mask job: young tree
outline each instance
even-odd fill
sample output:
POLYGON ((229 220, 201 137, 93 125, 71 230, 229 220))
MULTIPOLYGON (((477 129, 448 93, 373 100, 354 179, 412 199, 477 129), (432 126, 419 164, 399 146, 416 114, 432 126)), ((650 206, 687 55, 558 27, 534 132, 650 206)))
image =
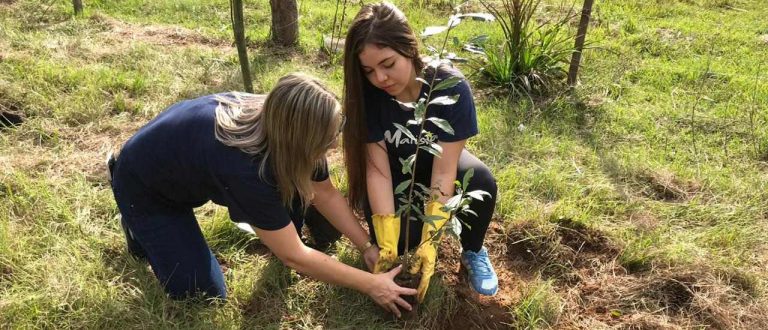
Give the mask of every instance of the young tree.
POLYGON ((243 12, 243 4, 242 0, 230 0, 231 14, 231 18, 233 27, 235 42, 237 47, 239 60, 241 67, 245 91, 249 93, 253 93, 253 87, 250 72, 245 39, 243 12))
POLYGON ((298 9, 296 0, 270 0, 272 19, 271 31, 272 37, 272 41, 281 46, 291 46, 296 44, 298 40, 298 9))

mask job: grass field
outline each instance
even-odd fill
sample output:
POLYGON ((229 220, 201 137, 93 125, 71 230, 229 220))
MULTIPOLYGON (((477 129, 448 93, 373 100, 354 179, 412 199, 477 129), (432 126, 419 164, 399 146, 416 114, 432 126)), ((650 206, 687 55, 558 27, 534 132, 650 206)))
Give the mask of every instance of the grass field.
MULTIPOLYGON (((168 300, 146 264, 128 256, 116 217, 117 210, 102 169, 103 156, 172 102, 205 94, 240 89, 239 64, 231 41, 228 1, 164 0, 87 1, 83 16, 73 17, 70 1, 0 0, 0 110, 20 114, 26 119, 20 126, 0 128, 0 328, 302 328, 490 328, 749 329, 768 328, 768 269, 768 130, 768 2, 757 0, 596 0, 579 86, 572 92, 538 101, 512 99, 490 89, 475 87, 481 134, 467 146, 495 170, 500 196, 487 243, 500 278, 500 294, 490 299, 470 295, 459 271, 455 241, 443 243, 438 273, 418 319, 407 323, 392 320, 362 294, 321 283, 286 269, 257 239, 235 229, 223 208, 207 205, 197 211, 206 238, 224 267, 230 299, 217 305, 168 300)), ((304 71, 323 78, 340 96, 342 72, 339 59, 321 52, 322 34, 330 34, 336 1, 300 1, 301 44, 295 49, 275 49, 269 45, 269 1, 246 1, 247 32, 255 90, 266 93, 285 72, 304 71)), ((397 0, 417 30, 444 23, 457 1, 397 0)), ((462 41, 482 32, 498 45, 501 34, 493 23, 468 22, 454 30, 462 41)), ((357 251, 346 241, 336 244, 334 254, 344 262, 362 267, 357 251)), ((552 1, 539 15, 556 15, 571 2, 552 1)), ((344 185, 338 160, 334 170, 335 180, 344 185)), ((357 2, 348 8, 347 23, 359 8, 357 2)))

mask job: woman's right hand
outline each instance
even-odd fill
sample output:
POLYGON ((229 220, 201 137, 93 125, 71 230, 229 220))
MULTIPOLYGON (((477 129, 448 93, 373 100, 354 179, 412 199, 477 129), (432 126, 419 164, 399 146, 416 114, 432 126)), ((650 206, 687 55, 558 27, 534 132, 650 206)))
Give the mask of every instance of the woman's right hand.
POLYGON ((412 310, 411 305, 404 300, 400 295, 416 295, 418 290, 398 286, 394 281, 395 276, 399 274, 403 266, 401 265, 385 273, 375 274, 375 281, 367 294, 379 305, 386 310, 393 313, 399 318, 401 315, 398 305, 409 311, 412 310))

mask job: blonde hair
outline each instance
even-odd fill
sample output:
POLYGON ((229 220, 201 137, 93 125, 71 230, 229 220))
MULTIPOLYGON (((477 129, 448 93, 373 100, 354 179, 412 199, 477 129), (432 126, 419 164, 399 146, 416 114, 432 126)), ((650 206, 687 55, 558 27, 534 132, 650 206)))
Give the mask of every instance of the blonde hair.
POLYGON ((313 196, 312 179, 314 172, 325 166, 324 154, 336 138, 341 119, 340 105, 335 95, 317 79, 303 74, 293 73, 279 79, 278 83, 266 97, 242 93, 231 93, 232 97, 218 97, 219 105, 216 109, 216 121, 215 134, 217 139, 225 145, 235 147, 250 155, 262 154, 263 159, 258 173, 263 179, 267 162, 271 167, 284 206, 290 206, 297 194, 304 208, 308 207, 313 196))

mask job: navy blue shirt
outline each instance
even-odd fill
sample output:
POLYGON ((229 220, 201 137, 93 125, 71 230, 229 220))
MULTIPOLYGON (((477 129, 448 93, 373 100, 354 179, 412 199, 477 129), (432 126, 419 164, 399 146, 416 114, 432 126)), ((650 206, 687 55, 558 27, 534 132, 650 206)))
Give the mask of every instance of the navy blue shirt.
MULTIPOLYGON (((414 119, 415 114, 413 110, 399 105, 392 96, 377 88, 371 88, 365 99, 365 106, 368 135, 367 143, 385 142, 395 185, 408 178, 402 174, 400 159, 405 159, 416 152, 416 142, 398 130, 393 124, 396 123, 408 128, 417 138, 419 134, 419 125, 407 125, 407 121, 414 119)), ((451 88, 433 93, 431 97, 460 95, 457 101, 454 105, 443 106, 439 105, 430 105, 427 110, 427 117, 434 117, 445 119, 454 130, 454 135, 444 131, 428 120, 424 128, 433 134, 434 142, 454 142, 467 139, 477 134, 478 130, 475 106, 470 87, 463 75, 457 69, 442 67, 437 71, 435 86, 440 81, 453 76, 462 78, 461 82, 451 88)), ((419 181, 423 182, 431 176, 432 164, 434 156, 426 151, 420 151, 415 169, 419 175, 419 181)), ((423 83, 419 98, 427 98, 428 86, 423 83)))
MULTIPOLYGON (((215 138, 215 110, 219 103, 214 94, 174 104, 137 132, 124 146, 119 156, 115 169, 114 188, 117 201, 122 211, 127 210, 135 216, 156 213, 172 213, 200 206, 209 201, 227 207, 232 221, 246 222, 258 228, 269 230, 281 229, 291 222, 290 210, 283 206, 279 190, 276 186, 271 166, 267 164, 263 178, 258 174, 263 158, 259 155, 249 155, 237 148, 226 146, 215 138)), ((312 180, 323 181, 329 177, 326 167, 317 170, 312 180)))

